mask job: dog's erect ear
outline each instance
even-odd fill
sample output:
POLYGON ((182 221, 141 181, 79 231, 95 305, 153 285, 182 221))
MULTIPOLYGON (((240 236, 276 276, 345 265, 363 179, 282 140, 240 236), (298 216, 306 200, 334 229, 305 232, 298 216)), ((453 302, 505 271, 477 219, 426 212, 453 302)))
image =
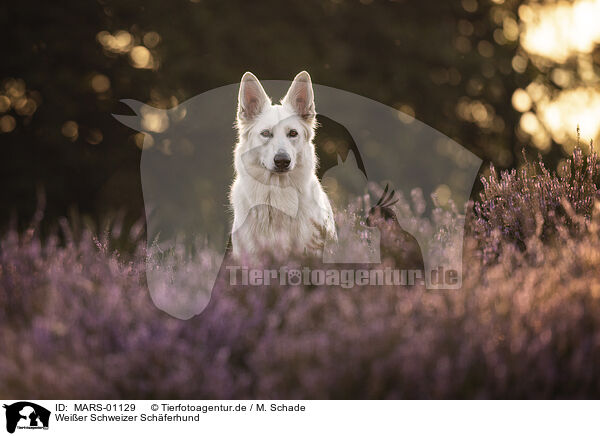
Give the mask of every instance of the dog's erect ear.
POLYGON ((283 98, 282 103, 291 107, 297 114, 306 119, 312 120, 316 115, 314 100, 314 95, 310 76, 307 71, 303 71, 296 76, 285 97, 283 98))
POLYGON ((245 121, 249 121, 251 120, 261 113, 264 107, 270 100, 259 81, 252 73, 247 72, 242 76, 238 98, 238 119, 245 121))

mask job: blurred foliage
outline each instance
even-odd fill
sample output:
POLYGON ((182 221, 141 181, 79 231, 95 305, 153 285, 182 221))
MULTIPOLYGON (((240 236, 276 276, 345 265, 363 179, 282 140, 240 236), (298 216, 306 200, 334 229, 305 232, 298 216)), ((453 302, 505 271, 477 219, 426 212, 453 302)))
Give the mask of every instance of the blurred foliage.
MULTIPOLYGON (((598 57, 593 45, 582 49, 588 61, 562 59, 549 61, 543 51, 530 63, 528 53, 519 43, 519 35, 528 16, 520 1, 506 0, 419 1, 350 0, 306 1, 283 6, 280 2, 177 0, 171 2, 98 0, 94 2, 57 1, 6 2, 0 15, 0 26, 6 33, 0 72, 0 157, 2 181, 0 222, 5 222, 13 211, 26 220, 35 209, 35 190, 42 186, 48 197, 47 215, 52 218, 65 215, 71 206, 96 218, 115 209, 125 209, 130 220, 138 217, 143 209, 139 172, 141 138, 114 120, 110 113, 131 113, 118 100, 129 97, 160 107, 172 107, 204 91, 238 81, 244 71, 251 70, 261 79, 290 79, 300 70, 307 69, 317 83, 363 95, 411 114, 502 168, 517 165, 520 151, 542 124, 530 110, 532 100, 521 92, 530 84, 551 81, 567 84, 565 77, 595 77, 598 57), (554 73, 558 64, 563 73, 554 73)), ((540 141, 553 164, 559 164, 563 150, 550 144, 561 136, 546 134, 540 141)), ((320 136, 332 137, 325 129, 320 136)))

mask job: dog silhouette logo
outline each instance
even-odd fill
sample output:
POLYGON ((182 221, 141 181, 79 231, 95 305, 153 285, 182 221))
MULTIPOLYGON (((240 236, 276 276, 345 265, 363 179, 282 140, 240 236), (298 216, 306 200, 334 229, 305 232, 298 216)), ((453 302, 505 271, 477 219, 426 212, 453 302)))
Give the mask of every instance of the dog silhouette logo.
POLYGON ((9 433, 14 433, 16 429, 48 429, 51 412, 43 407, 31 402, 21 401, 23 402, 17 402, 10 405, 4 405, 6 417, 6 428, 9 433))
MULTIPOLYGON (((462 253, 466 209, 482 160, 447 136, 415 118, 382 103, 339 89, 313 84, 318 123, 342 126, 353 147, 343 153, 319 142, 320 126, 316 130, 315 145, 320 165, 318 172, 336 215, 337 241, 327 246, 323 261, 330 264, 353 264, 379 263, 396 242, 410 246, 428 289, 459 289, 462 285, 462 253), (354 210, 361 219, 357 226, 343 228, 337 218, 347 210, 354 210), (354 206, 350 201, 358 194, 362 204, 354 206), (438 280, 448 272, 453 280, 438 280), (391 239, 388 234, 403 234, 391 239)), ((137 132, 141 149, 140 172, 147 227, 147 248, 146 278, 151 297, 158 308, 180 319, 188 319, 202 312, 207 306, 231 245, 230 239, 234 222, 229 197, 230 187, 234 179, 233 151, 240 134, 234 127, 240 84, 231 84, 202 93, 170 109, 159 108, 133 100, 122 100, 135 114, 112 116, 137 132)), ((266 80, 261 82, 269 95, 283 96, 290 87, 291 81, 266 80)), ((295 215, 296 203, 288 200, 281 208, 283 213, 295 215)), ((277 195, 293 201, 296 195, 283 185, 277 195)), ((284 198, 267 198, 272 203, 284 198)))

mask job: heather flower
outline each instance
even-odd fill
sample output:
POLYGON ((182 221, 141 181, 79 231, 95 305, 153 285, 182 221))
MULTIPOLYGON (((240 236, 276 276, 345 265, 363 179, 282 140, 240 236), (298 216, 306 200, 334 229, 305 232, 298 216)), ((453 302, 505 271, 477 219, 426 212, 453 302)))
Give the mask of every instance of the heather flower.
MULTIPOLYGON (((41 239, 37 228, 39 216, 25 233, 10 230, 0 237, 0 393, 5 398, 270 398, 591 398, 600 395, 600 206, 596 201, 597 166, 595 156, 577 152, 557 175, 546 170, 541 163, 529 164, 524 170, 486 176, 480 201, 475 202, 466 226, 472 230, 464 240, 462 289, 432 292, 419 285, 403 287, 356 286, 350 289, 333 286, 232 286, 223 267, 207 308, 198 316, 186 321, 174 319, 156 307, 146 285, 146 271, 156 253, 145 248, 139 225, 129 232, 115 222, 98 230, 74 229, 64 220, 61 233, 41 239)), ((453 207, 435 209, 431 219, 445 226, 430 223, 421 212, 419 194, 416 190, 409 201, 400 198, 394 211, 411 217, 412 230, 447 229, 435 238, 441 247, 464 218, 453 207)), ((164 299, 171 294, 170 280, 202 280, 190 266, 172 265, 172 276, 165 275, 164 299)), ((382 261, 387 265, 398 261, 400 254, 390 249, 382 261)), ((271 267, 282 260, 263 256, 255 263, 271 267)), ((292 259, 287 262, 318 266, 318 259, 292 259)), ((209 263, 211 255, 200 251, 195 258, 209 263)))

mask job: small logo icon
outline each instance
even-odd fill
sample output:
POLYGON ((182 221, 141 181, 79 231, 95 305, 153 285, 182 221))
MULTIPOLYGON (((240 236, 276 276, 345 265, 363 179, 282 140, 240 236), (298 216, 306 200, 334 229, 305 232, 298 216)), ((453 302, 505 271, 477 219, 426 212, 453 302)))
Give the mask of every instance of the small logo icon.
POLYGON ((45 408, 34 403, 22 401, 23 402, 17 402, 10 405, 2 405, 6 410, 6 428, 9 433, 14 433, 16 429, 48 429, 51 412, 45 408))

